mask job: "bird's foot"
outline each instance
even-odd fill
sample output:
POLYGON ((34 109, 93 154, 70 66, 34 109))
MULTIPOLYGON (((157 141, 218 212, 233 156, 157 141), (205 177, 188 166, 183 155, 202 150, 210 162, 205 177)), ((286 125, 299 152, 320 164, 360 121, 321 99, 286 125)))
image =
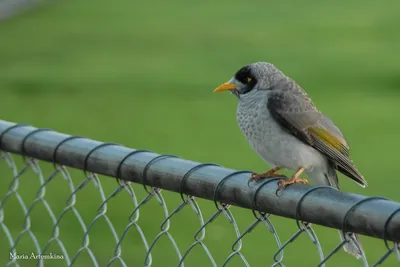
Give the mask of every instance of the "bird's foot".
POLYGON ((250 183, 252 181, 257 181, 268 178, 285 177, 287 176, 281 174, 271 173, 266 172, 264 173, 258 174, 254 172, 253 172, 250 179, 250 183))
POLYGON ((299 183, 307 184, 309 183, 307 179, 301 178, 295 177, 297 178, 292 178, 288 180, 282 179, 278 181, 278 187, 277 192, 281 191, 283 189, 292 184, 299 183))
POLYGON ((277 184, 278 186, 277 191, 276 189, 276 194, 283 189, 292 184, 299 183, 307 184, 309 183, 307 179, 301 178, 299 176, 304 170, 304 168, 300 168, 289 180, 283 179, 279 180, 277 184))
POLYGON ((253 181, 257 181, 268 178, 285 177, 286 177, 285 175, 277 174, 275 173, 280 170, 282 169, 277 167, 260 174, 253 172, 249 180, 248 179, 248 184, 253 181))

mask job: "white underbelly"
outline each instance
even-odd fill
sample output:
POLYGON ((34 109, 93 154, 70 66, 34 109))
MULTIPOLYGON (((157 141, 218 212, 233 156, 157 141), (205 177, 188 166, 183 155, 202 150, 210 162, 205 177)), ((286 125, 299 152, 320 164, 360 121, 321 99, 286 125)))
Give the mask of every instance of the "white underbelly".
POLYGON ((251 116, 238 113, 238 123, 242 131, 252 148, 272 167, 278 167, 296 170, 302 167, 310 171, 315 167, 325 164, 325 160, 322 154, 310 146, 306 145, 294 136, 282 129, 280 125, 271 117, 266 108, 264 114, 252 114, 251 116))

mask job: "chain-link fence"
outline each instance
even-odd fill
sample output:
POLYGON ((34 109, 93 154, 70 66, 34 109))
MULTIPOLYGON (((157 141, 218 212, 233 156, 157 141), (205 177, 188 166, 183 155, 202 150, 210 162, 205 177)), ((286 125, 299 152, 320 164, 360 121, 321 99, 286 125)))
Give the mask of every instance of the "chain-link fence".
MULTIPOLYGON (((276 195, 277 179, 268 179, 253 186, 246 185, 250 172, 227 169, 211 163, 202 164, 169 155, 159 155, 146 150, 135 150, 113 143, 103 143, 82 137, 65 135, 48 129, 39 129, 30 126, 0 121, 0 170, 2 180, 8 180, 9 185, 0 201, 0 232, 4 237, 1 248, 9 247, 8 266, 24 264, 24 260, 29 259, 28 267, 33 265, 32 260, 38 266, 62 266, 61 261, 67 266, 76 265, 78 259, 85 257, 85 263, 81 266, 133 266, 123 254, 122 244, 127 242, 128 236, 133 228, 136 233, 134 240, 129 240, 132 247, 142 246, 142 253, 135 249, 135 257, 146 266, 151 266, 154 261, 154 249, 159 242, 164 247, 171 247, 176 261, 175 266, 185 266, 188 256, 195 253, 205 253, 208 262, 206 266, 239 266, 231 263, 240 261, 242 266, 251 266, 242 249, 244 237, 257 228, 265 228, 272 238, 275 251, 272 258, 265 258, 261 266, 284 266, 284 250, 303 235, 308 236, 320 258, 318 266, 324 266, 347 241, 357 245, 357 240, 352 239, 350 233, 358 233, 383 239, 382 246, 387 246, 387 252, 378 259, 367 259, 362 249, 358 246, 364 266, 377 266, 390 258, 400 262, 399 246, 400 236, 400 203, 380 197, 370 197, 340 192, 326 186, 297 185, 286 188, 281 195, 276 195), (210 242, 206 242, 206 231, 218 217, 224 218, 236 234, 231 245, 232 251, 218 260, 209 248, 210 242), (171 221, 184 212, 186 216, 195 217, 199 223, 192 233, 194 238, 189 244, 181 245, 170 231, 171 221), (341 229, 347 238, 334 249, 325 253, 311 223, 341 229), (149 208, 152 199, 161 206, 159 222, 155 222, 153 215, 151 223, 161 225, 154 238, 150 238, 143 229, 142 212, 149 208), (79 192, 90 186, 94 185, 98 209, 88 218, 88 212, 80 210, 77 206, 79 192), (111 232, 114 250, 110 257, 99 259, 92 250, 93 239, 100 235, 100 243, 106 230, 111 232), (271 214, 291 218, 298 229, 288 240, 281 240, 271 218, 271 214), (231 206, 250 209, 255 220, 241 232, 238 221, 233 215, 231 206), (111 213, 111 200, 123 193, 126 197, 122 205, 131 207, 128 218, 118 219, 116 213, 111 213), (66 181, 63 188, 57 182, 57 191, 66 193, 64 199, 50 200, 46 191, 59 177, 66 181), (5 213, 8 205, 18 206, 22 210, 23 226, 17 229, 16 222, 6 220, 15 212, 5 213), (61 237, 60 226, 63 222, 70 224, 74 219, 77 231, 81 234, 81 240, 70 240, 75 231, 61 237), (180 200, 171 212, 168 208, 163 189, 178 193, 180 200), (212 201, 215 205, 215 211, 205 217, 196 197, 212 201), (104 175, 116 178, 118 182, 116 189, 108 193, 102 185, 106 181, 98 175, 104 175), (43 234, 32 221, 39 216, 40 220, 39 227, 46 220, 50 221, 51 230, 44 240, 43 234), (85 175, 76 186, 70 173, 76 170, 67 167, 83 170, 85 175), (46 176, 39 165, 40 160, 52 163, 53 167, 46 176), (33 251, 24 254, 27 248, 21 240, 29 240, 33 251), (28 175, 36 176, 37 185, 22 178, 28 175), (23 164, 18 168, 15 154, 23 155, 23 164), (65 203, 57 212, 54 207, 52 201, 65 203), (35 192, 30 202, 22 193, 35 192), (68 248, 67 243, 80 244, 74 249, 68 248), (21 189, 22 183, 29 183, 28 190, 21 189), (101 222, 100 231, 93 230, 101 222), (36 209, 41 209, 38 215, 33 214, 36 209), (51 253, 56 246, 59 253, 51 253)), ((89 205, 95 198, 93 194, 80 199, 89 205)), ((159 212, 152 208, 153 214, 159 212)), ((260 246, 260 254, 264 249, 260 246)))

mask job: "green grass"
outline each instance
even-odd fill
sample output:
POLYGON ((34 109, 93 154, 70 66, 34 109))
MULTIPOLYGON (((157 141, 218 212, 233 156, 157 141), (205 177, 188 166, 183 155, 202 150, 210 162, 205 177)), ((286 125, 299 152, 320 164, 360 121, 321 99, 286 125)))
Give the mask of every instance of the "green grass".
MULTIPOLYGON (((330 3, 310 0, 306 2, 258 1, 205 1, 194 3, 187 1, 88 1, 70 0, 57 2, 20 15, 0 24, 0 113, 3 120, 28 123, 38 127, 48 127, 61 132, 87 136, 93 139, 120 143, 130 147, 149 149, 159 153, 167 153, 202 162, 215 162, 230 168, 262 171, 269 168, 250 148, 237 127, 235 118, 236 100, 228 94, 213 94, 212 89, 227 80, 242 66, 255 61, 270 61, 294 79, 307 90, 317 106, 340 126, 352 147, 352 158, 371 186, 364 190, 341 175, 342 190, 369 195, 382 195, 399 201, 396 158, 400 149, 398 140, 399 104, 400 19, 397 12, 400 5, 398 1, 338 1, 330 3)), ((276 247, 273 236, 260 226, 243 240, 243 253, 252 266, 269 266, 276 247)), ((208 227, 205 242, 219 264, 229 255, 234 237, 233 227, 221 216, 208 227)), ((171 220, 171 231, 182 252, 188 248, 198 227, 198 219, 190 208, 186 208, 171 220)), ((105 265, 114 253, 115 241, 104 220, 100 220, 90 232, 90 247, 101 265, 105 265)), ((314 266, 318 261, 316 249, 305 235, 285 250, 285 265, 290 266, 314 266)), ((122 193, 110 201, 107 213, 120 236, 127 223, 133 205, 127 194, 122 193)), ((163 219, 162 208, 153 199, 141 211, 139 223, 149 241, 153 240, 163 219)), ((71 212, 60 223, 60 235, 71 256, 81 247, 82 230, 71 212)), ((122 245, 122 256, 129 266, 143 266, 144 247, 137 231, 131 228, 122 245)), ((87 224, 95 217, 100 198, 95 187, 91 183, 77 195, 77 206, 87 224)), ((46 198, 57 216, 63 210, 68 193, 67 183, 59 176, 47 186, 46 198)), ((52 221, 40 202, 32 214, 32 227, 42 247, 51 235, 52 221)), ((154 249, 153 266, 176 266, 177 258, 167 238, 163 236, 154 249)), ((22 229, 23 215, 14 195, 5 206, 5 222, 15 238, 22 229)), ((31 172, 21 177, 19 191, 27 203, 32 203, 39 184, 38 179, 31 172)), ((372 263, 384 253, 383 241, 362 236, 363 244, 372 263)), ((335 230, 316 227, 326 253, 340 242, 335 230)), ((279 235, 284 242, 296 229, 294 221, 273 217, 279 235)), ((187 259, 186 266, 209 266, 206 254, 197 246, 187 259)), ((341 251, 330 260, 330 266, 358 266, 362 264, 341 251)), ((250 211, 232 208, 242 232, 254 220, 250 211)), ((1 163, 0 197, 7 192, 11 174, 1 163)), ((0 230, 0 265, 8 261, 8 240, 0 230)), ((164 192, 170 211, 180 203, 178 194, 164 192)), ((211 202, 198 200, 206 219, 216 210, 211 202)), ((100 176, 105 194, 111 193, 116 187, 114 180, 100 176)), ((33 251, 34 245, 25 234, 18 248, 22 251, 33 251)), ((77 266, 90 266, 90 258, 84 253, 77 261, 77 266)), ((71 171, 76 186, 85 178, 81 172, 71 171)), ((140 186, 134 186, 139 200, 145 196, 140 186)), ((61 261, 46 261, 46 266, 62 266, 61 261)), ((41 164, 46 176, 52 171, 49 165, 41 164)), ((230 266, 243 266, 236 257, 230 266)), ((20 261, 21 266, 33 266, 31 261, 20 261)), ((395 261, 393 257, 382 266, 392 266, 395 261)), ((60 251, 55 243, 50 250, 60 251)))

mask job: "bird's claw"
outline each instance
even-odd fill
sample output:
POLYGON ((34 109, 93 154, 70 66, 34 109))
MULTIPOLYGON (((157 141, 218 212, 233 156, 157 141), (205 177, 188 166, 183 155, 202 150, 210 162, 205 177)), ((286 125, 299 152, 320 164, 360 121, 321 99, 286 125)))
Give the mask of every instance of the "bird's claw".
POLYGON ((285 175, 273 173, 274 172, 267 172, 259 174, 254 172, 251 175, 250 179, 248 181, 248 186, 251 182, 256 181, 258 181, 263 179, 270 178, 284 177, 288 178, 285 175))
POLYGON ((254 172, 251 174, 251 176, 248 181, 248 186, 249 186, 251 182, 256 181, 258 181, 262 179, 261 176, 261 174, 258 174, 254 172))
POLYGON ((307 184, 309 183, 307 179, 295 177, 288 180, 284 179, 279 180, 277 184, 278 186, 277 191, 276 189, 276 194, 277 194, 283 189, 292 184, 299 183, 307 184))
POLYGON ((262 178, 262 174, 258 174, 254 172, 251 174, 251 179, 250 177, 249 182, 261 180, 262 178))

